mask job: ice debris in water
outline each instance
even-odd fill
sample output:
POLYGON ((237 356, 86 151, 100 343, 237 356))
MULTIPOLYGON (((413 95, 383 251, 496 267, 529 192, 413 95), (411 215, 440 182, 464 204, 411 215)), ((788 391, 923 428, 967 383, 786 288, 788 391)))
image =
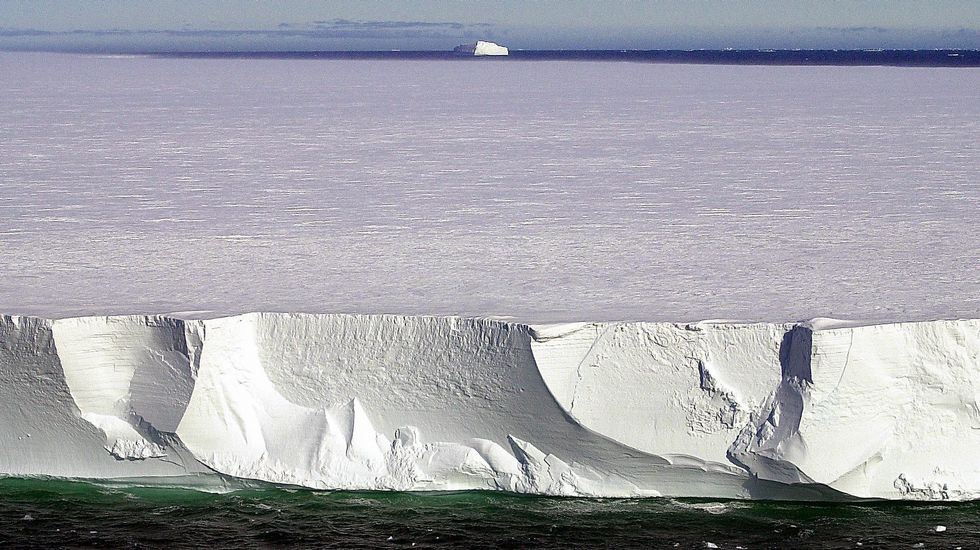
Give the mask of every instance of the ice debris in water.
POLYGON ((947 527, 943 525, 938 525, 934 528, 935 532, 940 533, 945 532, 947 529, 947 527))

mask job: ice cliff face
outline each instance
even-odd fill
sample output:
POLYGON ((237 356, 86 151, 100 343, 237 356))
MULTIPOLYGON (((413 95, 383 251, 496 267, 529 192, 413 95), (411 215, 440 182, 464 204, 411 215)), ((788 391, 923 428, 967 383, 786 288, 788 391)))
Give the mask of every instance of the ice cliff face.
POLYGON ((419 490, 491 489, 559 495, 830 499, 856 497, 903 499, 970 499, 980 497, 980 405, 980 320, 857 326, 820 320, 805 324, 647 323, 572 324, 536 327, 481 319, 386 316, 252 314, 206 320, 184 320, 155 316, 77 318, 52 321, 26 317, 0 317, 0 474, 138 480, 200 485, 236 478, 319 488, 419 490))

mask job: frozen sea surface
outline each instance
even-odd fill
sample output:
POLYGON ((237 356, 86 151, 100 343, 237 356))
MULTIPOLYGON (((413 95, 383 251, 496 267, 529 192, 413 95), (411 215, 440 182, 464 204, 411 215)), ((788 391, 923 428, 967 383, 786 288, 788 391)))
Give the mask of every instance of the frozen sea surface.
POLYGON ((494 315, 529 321, 641 319, 682 321, 709 318, 786 321, 825 316, 871 320, 908 320, 980 316, 980 69, 698 66, 588 62, 504 62, 134 58, 0 53, 0 312, 51 316, 196 311, 201 315, 259 310, 282 311, 494 315))

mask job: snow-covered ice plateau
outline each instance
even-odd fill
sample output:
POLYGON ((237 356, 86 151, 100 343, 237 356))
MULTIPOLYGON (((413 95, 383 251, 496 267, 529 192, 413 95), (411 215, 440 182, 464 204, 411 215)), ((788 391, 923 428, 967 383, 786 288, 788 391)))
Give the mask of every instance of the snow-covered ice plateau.
POLYGON ((0 53, 0 394, 0 474, 122 480, 211 487, 255 480, 316 488, 423 490, 489 489, 573 496, 696 496, 830 500, 852 498, 956 500, 980 498, 980 332, 979 105, 976 69, 685 66, 626 63, 188 59, 0 53))
POLYGON ((208 310, 212 315, 272 311, 506 316, 522 322, 743 320, 790 321, 821 317, 884 321, 980 317, 980 189, 980 70, 870 67, 758 67, 579 62, 386 61, 132 58, 0 53, 0 312, 52 317, 208 310))

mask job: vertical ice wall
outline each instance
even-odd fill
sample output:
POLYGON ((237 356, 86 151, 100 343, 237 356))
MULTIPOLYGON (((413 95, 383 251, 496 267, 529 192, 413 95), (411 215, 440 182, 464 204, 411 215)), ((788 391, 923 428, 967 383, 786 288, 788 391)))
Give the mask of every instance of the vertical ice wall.
POLYGON ((536 331, 532 346, 537 364, 558 402, 578 421, 590 429, 643 451, 663 455, 679 455, 728 464, 727 447, 780 381, 780 350, 785 336, 792 326, 775 324, 736 324, 604 323, 546 327, 536 331))
POLYGON ((156 316, 101 317, 55 320, 0 316, 0 473, 90 478, 182 478, 206 473, 321 488, 425 490, 476 488, 563 495, 655 495, 819 499, 855 497, 922 499, 965 499, 980 496, 979 438, 980 320, 858 326, 822 321, 807 324, 653 323, 585 323, 535 327, 481 319, 387 316, 251 314, 195 322, 156 316))
POLYGON ((794 351, 799 350, 778 389, 733 446, 732 454, 760 478, 790 483, 800 481, 820 483, 855 496, 922 499, 973 498, 980 496, 980 464, 975 460, 980 446, 980 321, 972 320, 843 327, 817 322, 794 342, 794 351))
MULTIPOLYGON (((194 459, 186 460, 154 427, 140 420, 143 413, 166 429, 181 413, 179 399, 170 399, 193 384, 188 372, 170 372, 150 358, 167 354, 166 338, 154 333, 153 323, 144 318, 99 318, 50 321, 35 318, 2 316, 0 320, 0 436, 0 472, 12 475, 42 475, 85 478, 119 478, 153 476, 178 476, 202 471, 194 459)), ((157 332, 168 333, 178 321, 167 320, 157 332)))
POLYGON ((198 385, 177 434, 197 456, 214 469, 235 475, 320 487, 423 489, 490 488, 524 492, 576 495, 651 495, 686 491, 692 494, 742 493, 746 475, 723 465, 678 466, 661 457, 636 450, 582 427, 553 399, 535 364, 528 327, 493 321, 446 318, 372 316, 249 315, 210 322, 198 385))

